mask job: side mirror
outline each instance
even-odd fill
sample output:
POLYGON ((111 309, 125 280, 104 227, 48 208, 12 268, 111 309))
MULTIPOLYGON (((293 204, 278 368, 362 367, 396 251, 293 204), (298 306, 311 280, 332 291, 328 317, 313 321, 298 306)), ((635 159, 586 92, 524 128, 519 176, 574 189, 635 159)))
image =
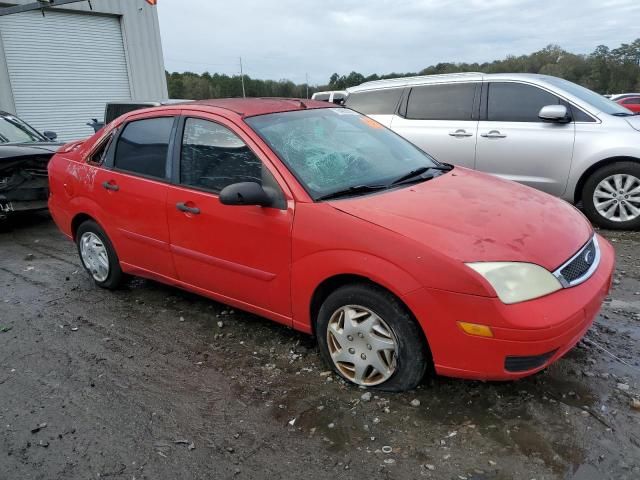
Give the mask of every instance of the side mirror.
POLYGON ((564 105, 548 105, 541 108, 539 112, 538 117, 542 120, 546 122, 561 123, 567 123, 571 122, 571 118, 568 111, 567 107, 564 105))
POLYGON ((44 137, 51 141, 55 141, 57 139, 57 135, 55 132, 49 131, 44 131, 43 134, 44 137))
POLYGON ((255 182, 241 182, 229 185, 220 192, 219 199, 222 204, 227 205, 257 205, 265 207, 272 206, 274 200, 261 185, 255 182))

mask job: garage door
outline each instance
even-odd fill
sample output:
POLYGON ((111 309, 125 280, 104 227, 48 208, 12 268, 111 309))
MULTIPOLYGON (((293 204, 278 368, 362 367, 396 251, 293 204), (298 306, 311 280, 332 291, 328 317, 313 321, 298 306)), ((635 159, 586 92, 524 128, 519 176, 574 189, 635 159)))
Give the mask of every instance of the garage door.
POLYGON ((130 100, 129 80, 119 17, 59 12, 47 12, 45 17, 38 11, 0 17, 0 33, 2 38, 17 115, 39 130, 53 130, 64 141, 79 139, 93 134, 93 129, 85 124, 93 118, 102 119, 106 101, 130 100))

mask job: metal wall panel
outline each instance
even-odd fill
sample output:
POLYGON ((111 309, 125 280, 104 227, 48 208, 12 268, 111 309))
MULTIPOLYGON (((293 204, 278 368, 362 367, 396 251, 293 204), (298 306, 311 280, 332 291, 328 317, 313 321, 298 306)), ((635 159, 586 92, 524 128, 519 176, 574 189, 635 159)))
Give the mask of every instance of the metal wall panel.
MULTIPOLYGON (((88 2, 82 2, 57 8, 52 11, 46 11, 44 20, 50 19, 62 12, 70 13, 87 14, 82 16, 86 22, 95 17, 103 18, 102 13, 119 16, 129 84, 129 98, 138 101, 162 101, 168 98, 158 19, 156 8, 149 5, 143 0, 100 0, 92 2, 93 10, 90 9, 88 2)), ((15 112, 14 96, 17 85, 9 84, 3 76, 3 62, 6 56, 6 45, 0 41, 0 109, 15 112)), ((94 83, 93 92, 99 92, 104 81, 105 92, 110 86, 110 79, 105 75, 94 83)), ((98 111, 83 120, 81 127, 91 118, 103 119, 104 103, 98 111)), ((74 66, 74 57, 78 57, 76 50, 67 54, 70 68, 74 66)), ((45 76, 48 67, 44 62, 38 76, 45 76)), ((73 26, 67 25, 69 35, 75 29, 80 27, 76 22, 73 26)), ((10 23, 16 21, 16 15, 11 15, 3 18, 10 23)), ((33 0, 15 0, 13 4, 33 3, 33 0)), ((88 126, 83 131, 83 136, 89 135, 92 131, 88 126)), ((5 24, 0 22, 0 34, 4 36, 5 24)), ((46 126, 47 129, 60 130, 55 124, 46 126)), ((85 49, 79 43, 75 48, 79 53, 85 49)), ((77 80, 86 83, 89 79, 78 76, 77 80)), ((32 35, 29 41, 38 41, 37 36, 32 35)), ((42 18, 41 12, 30 12, 38 15, 42 18)), ((33 17, 34 23, 37 17, 33 17)))
POLYGON ((85 124, 92 118, 101 118, 105 103, 114 100, 128 100, 131 96, 126 62, 119 17, 60 12, 50 12, 44 17, 38 12, 27 12, 0 18, 0 31, 17 115, 39 130, 55 130, 63 141, 88 137, 93 130, 85 124))

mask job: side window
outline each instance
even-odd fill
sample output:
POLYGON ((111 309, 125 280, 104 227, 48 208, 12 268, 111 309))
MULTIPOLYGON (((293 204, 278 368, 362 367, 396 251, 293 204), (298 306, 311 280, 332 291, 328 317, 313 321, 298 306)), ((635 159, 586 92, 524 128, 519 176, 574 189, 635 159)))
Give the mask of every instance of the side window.
POLYGON ((408 119, 433 120, 461 120, 465 121, 472 120, 474 100, 476 89, 476 84, 472 83, 457 83, 455 84, 449 84, 427 85, 412 88, 409 96, 406 115, 408 119))
POLYGON ((329 101, 330 95, 331 94, 316 94, 313 99, 319 101, 329 101))
POLYGON ((105 138, 104 138, 100 144, 87 159, 88 162, 99 165, 103 164, 108 150, 114 137, 114 133, 112 132, 105 138))
POLYGON ((538 114, 541 108, 548 105, 557 105, 562 103, 560 99, 552 94, 534 86, 524 84, 503 82, 494 82, 489 84, 487 107, 487 120, 492 121, 517 122, 543 122, 538 118, 538 114))
POLYGON ((181 153, 180 176, 181 184, 212 191, 217 193, 230 184, 241 182, 256 182, 262 185, 264 176, 269 172, 263 167, 262 163, 242 140, 228 128, 213 122, 196 118, 187 118, 185 122, 181 153))
POLYGON ((335 104, 340 105, 344 104, 345 99, 345 95, 341 93, 335 93, 333 96, 332 102, 335 104))
POLYGON ((403 90, 402 88, 392 88, 379 90, 350 93, 347 98, 345 105, 349 108, 366 115, 377 114, 394 114, 399 100, 403 90))
POLYGON ((576 107, 571 105, 572 118, 574 122, 589 123, 593 123, 597 121, 592 118, 592 117, 584 112, 580 109, 576 107))
POLYGON ((161 117, 128 122, 119 138, 116 147, 114 163, 114 168, 141 175, 162 179, 166 178, 166 165, 168 148, 174 117, 161 117))
POLYGON ((640 97, 633 97, 635 98, 630 98, 624 101, 623 104, 628 105, 626 104, 632 105, 636 105, 640 104, 640 97))

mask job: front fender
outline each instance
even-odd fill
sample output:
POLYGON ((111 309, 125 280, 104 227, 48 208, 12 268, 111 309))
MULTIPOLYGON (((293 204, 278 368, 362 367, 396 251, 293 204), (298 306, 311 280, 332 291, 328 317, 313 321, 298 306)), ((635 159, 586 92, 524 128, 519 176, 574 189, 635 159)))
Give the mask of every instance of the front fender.
POLYGON ((421 284, 411 275, 396 265, 386 260, 367 253, 351 250, 325 250, 304 257, 292 264, 291 273, 293 326, 297 329, 308 333, 312 333, 312 321, 310 317, 311 301, 315 290, 323 281, 338 275, 355 275, 364 277, 386 288, 400 298, 413 291, 421 288, 421 284))

